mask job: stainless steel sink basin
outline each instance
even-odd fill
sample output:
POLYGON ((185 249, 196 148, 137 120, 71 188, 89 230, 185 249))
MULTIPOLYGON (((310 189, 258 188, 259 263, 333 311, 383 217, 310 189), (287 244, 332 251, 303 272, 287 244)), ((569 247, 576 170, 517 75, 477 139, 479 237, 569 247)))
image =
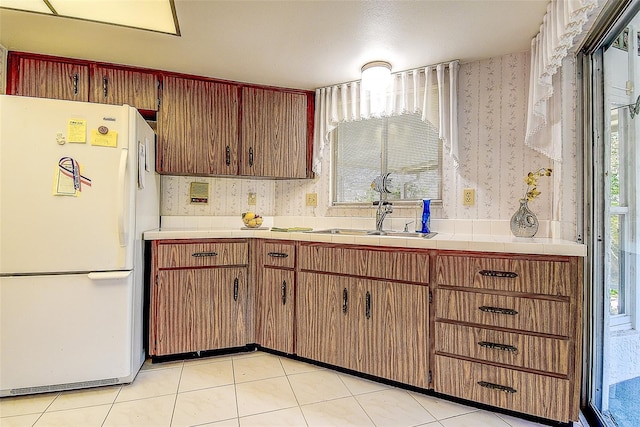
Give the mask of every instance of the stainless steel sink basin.
POLYGON ((437 234, 436 232, 427 233, 415 232, 389 231, 366 230, 358 229, 350 229, 333 228, 329 229, 309 231, 309 233, 324 234, 347 235, 368 236, 387 236, 396 237, 419 238, 431 238, 437 234))

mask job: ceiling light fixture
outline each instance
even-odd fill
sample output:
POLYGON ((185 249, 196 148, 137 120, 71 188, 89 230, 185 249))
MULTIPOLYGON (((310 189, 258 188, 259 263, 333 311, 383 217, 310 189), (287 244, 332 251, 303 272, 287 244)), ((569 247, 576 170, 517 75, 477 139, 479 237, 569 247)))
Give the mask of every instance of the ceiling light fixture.
POLYGON ((361 70, 361 79, 362 88, 369 91, 377 91, 384 90, 391 84, 391 63, 384 61, 373 61, 364 65, 361 70))
POLYGON ((117 1, 101 0, 84 1, 72 0, 0 0, 0 8, 10 9, 62 17, 109 24, 176 35, 180 35, 174 0, 117 1))

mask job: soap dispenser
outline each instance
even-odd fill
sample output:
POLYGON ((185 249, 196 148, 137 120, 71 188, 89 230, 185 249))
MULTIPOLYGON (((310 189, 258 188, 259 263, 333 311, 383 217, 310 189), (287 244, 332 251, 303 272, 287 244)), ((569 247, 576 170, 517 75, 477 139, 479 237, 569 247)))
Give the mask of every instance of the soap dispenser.
POLYGON ((430 231, 430 199, 423 199, 422 203, 422 207, 421 230, 419 230, 423 233, 429 233, 430 231))

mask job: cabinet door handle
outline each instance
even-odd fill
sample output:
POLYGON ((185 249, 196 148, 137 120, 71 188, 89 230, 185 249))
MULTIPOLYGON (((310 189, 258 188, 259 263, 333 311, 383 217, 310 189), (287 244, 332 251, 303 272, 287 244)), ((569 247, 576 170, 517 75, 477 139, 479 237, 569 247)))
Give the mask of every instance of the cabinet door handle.
POLYGON ((73 84, 73 91, 74 95, 77 95, 79 90, 79 74, 77 73, 75 73, 72 78, 73 84))
POLYGON ((253 149, 251 146, 249 149, 249 166, 252 167, 254 162, 254 154, 253 149))
POLYGON ((480 270, 479 274, 486 277, 508 278, 517 278, 518 274, 514 272, 510 272, 491 270, 480 270))
POLYGON ((343 298, 342 311, 345 315, 347 313, 348 307, 348 292, 346 288, 344 288, 343 293, 343 298))
POLYGON ((478 345, 484 348, 493 349, 515 353, 518 353, 518 348, 510 345, 495 343, 485 341, 481 341, 477 343, 479 344, 478 345))
POLYGON ((479 381, 476 383, 482 387, 494 390, 502 391, 506 393, 512 394, 517 392, 517 390, 511 387, 492 383, 484 381, 479 381))
POLYGON ((105 100, 108 96, 108 79, 105 75, 103 78, 103 93, 105 100))
POLYGON ((228 144, 226 147, 225 162, 227 166, 229 166, 231 162, 231 156, 230 147, 228 144))
POLYGON ((281 287, 282 297, 282 304, 285 305, 286 305, 287 287, 286 281, 283 280, 281 287))
POLYGON ((287 258, 289 254, 277 252, 270 252, 269 251, 268 256, 276 258, 287 258))
POLYGON ((479 309, 480 310, 484 312, 491 313, 510 315, 517 315, 518 313, 516 310, 504 308, 487 306, 480 306, 479 309))
POLYGON ((370 319, 371 317, 371 295, 369 291, 366 292, 365 301, 365 315, 366 319, 370 319))
POLYGON ((218 255, 218 253, 216 252, 195 252, 197 253, 192 253, 192 257, 214 257, 218 255))
POLYGON ((233 297, 234 301, 237 301, 238 299, 239 285, 239 279, 236 277, 234 280, 233 293, 233 297))

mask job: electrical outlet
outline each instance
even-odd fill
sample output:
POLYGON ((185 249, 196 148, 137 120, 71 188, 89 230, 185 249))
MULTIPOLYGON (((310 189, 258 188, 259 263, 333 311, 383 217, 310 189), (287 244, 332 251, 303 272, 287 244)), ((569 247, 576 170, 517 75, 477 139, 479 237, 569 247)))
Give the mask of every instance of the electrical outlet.
POLYGON ((463 205, 466 206, 473 206, 475 203, 475 189, 467 188, 463 190, 463 205))
POLYGON ((318 202, 317 201, 317 193, 307 193, 306 196, 306 206, 317 207, 318 202))
POLYGON ((255 206, 257 203, 257 197, 256 193, 248 193, 248 202, 247 202, 249 206, 255 206))

